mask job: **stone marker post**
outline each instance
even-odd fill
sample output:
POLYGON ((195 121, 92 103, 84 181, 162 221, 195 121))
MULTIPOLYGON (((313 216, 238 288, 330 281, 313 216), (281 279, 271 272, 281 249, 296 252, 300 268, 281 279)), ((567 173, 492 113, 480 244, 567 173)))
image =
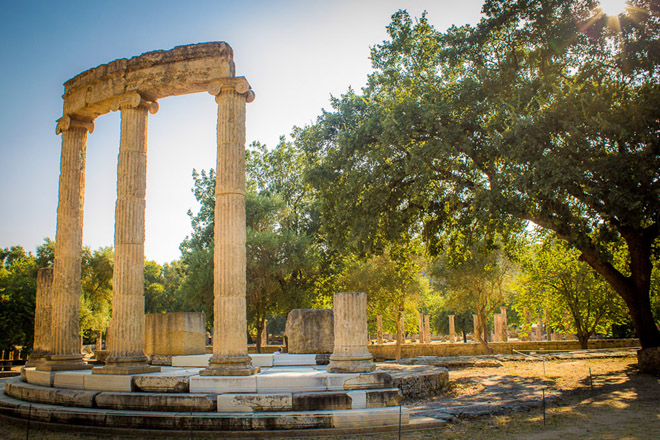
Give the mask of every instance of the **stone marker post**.
POLYGON ((452 344, 456 341, 455 334, 455 315, 449 315, 449 340, 452 344))
POLYGON ((342 373, 368 372, 374 370, 373 358, 368 349, 368 338, 366 312, 367 296, 365 292, 348 292, 344 293, 335 293, 333 298, 334 318, 334 350, 330 358, 330 362, 327 368, 327 372, 342 373))
POLYGON ((86 146, 88 132, 93 132, 93 121, 77 119, 66 115, 58 120, 56 132, 62 135, 61 167, 59 186, 59 197, 53 279, 52 307, 51 312, 52 331, 50 337, 50 353, 45 361, 38 364, 36 369, 48 371, 86 369, 91 368, 83 359, 80 348, 79 327, 81 280, 81 261, 83 222, 86 146))
POLYGON ((430 320, 430 315, 425 315, 424 318, 424 339, 425 343, 430 344, 431 342, 430 320))
POLYGON ((35 316, 34 339, 33 350, 26 363, 26 367, 32 367, 45 360, 49 353, 51 325, 52 291, 53 277, 53 268, 40 268, 37 273, 37 285, 35 303, 35 316))
POLYGON ((264 325, 261 336, 261 346, 264 347, 268 345, 268 320, 264 318, 264 325))
POLYGON ((157 103, 146 99, 138 93, 130 93, 119 98, 112 109, 121 111, 120 149, 117 172, 117 198, 115 216, 115 246, 113 275, 112 332, 111 344, 105 366, 92 369, 94 374, 115 374, 126 375, 160 371, 160 367, 148 365, 144 351, 145 337, 144 268, 147 144, 148 113, 156 114, 158 107, 157 103))
POLYGON ((423 343, 425 342, 424 337, 424 322, 423 313, 419 311, 418 316, 418 329, 419 343, 423 343))
POLYGON ((507 312, 507 308, 505 307, 501 307, 500 309, 502 317, 503 323, 502 321, 503 328, 502 339, 503 343, 508 341, 508 327, 507 312))
POLYGON ((501 336, 502 334, 502 316, 498 314, 494 314, 496 315, 493 315, 494 323, 494 342, 502 342, 501 336))
POLYGON ((383 344, 383 339, 382 320, 382 315, 377 315, 377 343, 379 344, 383 344))
POLYGON ((246 103, 254 100, 254 95, 247 80, 241 76, 220 81, 209 89, 209 93, 215 95, 218 106, 215 222, 214 229, 214 320, 213 355, 210 359, 208 368, 201 371, 200 375, 252 375, 260 370, 252 366, 252 362, 247 349, 246 286, 246 228, 245 205, 245 131, 246 103))

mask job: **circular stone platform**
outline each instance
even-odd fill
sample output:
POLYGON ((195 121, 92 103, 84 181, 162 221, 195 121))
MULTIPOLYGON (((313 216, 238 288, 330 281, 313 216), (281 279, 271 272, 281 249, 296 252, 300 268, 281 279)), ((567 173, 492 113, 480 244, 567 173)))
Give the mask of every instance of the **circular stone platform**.
MULTIPOLYGON (((278 366, 261 366, 261 373, 251 376, 199 376, 200 366, 163 367, 161 372, 131 375, 94 375, 88 370, 48 372, 24 367, 20 377, 7 379, 0 400, 0 412, 7 415, 50 423, 112 427, 151 429, 235 431, 328 428, 392 427, 409 423, 408 409, 399 406, 402 399, 400 390, 393 386, 392 376, 382 371, 363 373, 328 373, 323 365, 291 365, 302 361, 285 355, 272 355, 267 363, 285 364, 278 366)), ((190 358, 188 363, 203 362, 203 358, 190 358)), ((175 363, 187 363, 179 359, 175 363)))

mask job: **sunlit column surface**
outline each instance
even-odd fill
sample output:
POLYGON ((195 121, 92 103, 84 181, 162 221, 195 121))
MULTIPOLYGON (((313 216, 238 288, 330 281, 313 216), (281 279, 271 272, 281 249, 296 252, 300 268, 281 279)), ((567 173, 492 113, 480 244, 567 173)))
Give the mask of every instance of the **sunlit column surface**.
POLYGON ((368 341, 366 311, 367 295, 363 292, 351 292, 347 293, 335 293, 333 299, 334 321, 334 348, 333 353, 330 357, 330 362, 327 368, 328 372, 346 373, 353 372, 366 372, 374 370, 373 358, 367 347, 368 341))
POLYGON ((252 366, 247 347, 246 286, 246 229, 245 206, 245 121, 246 103, 254 100, 254 94, 245 78, 239 77, 219 81, 209 92, 215 96, 218 106, 215 222, 214 233, 214 319, 213 352, 208 368, 200 372, 201 375, 252 375, 260 370, 252 366))
POLYGON ((87 133, 93 131, 93 122, 89 120, 82 120, 67 116, 58 119, 56 133, 62 135, 62 147, 61 156, 56 240, 54 260, 52 304, 51 314, 52 324, 50 340, 50 353, 44 362, 39 362, 36 369, 48 371, 83 369, 91 368, 82 359, 79 330, 81 279, 81 259, 84 203, 86 147, 87 133))
POLYGON ((117 174, 117 199, 115 215, 115 246, 113 280, 113 303, 111 344, 105 366, 92 370, 97 374, 133 374, 147 372, 160 371, 160 367, 150 366, 144 353, 144 263, 147 139, 148 112, 155 113, 159 107, 156 103, 145 99, 136 92, 120 98, 114 107, 121 110, 121 135, 117 174))

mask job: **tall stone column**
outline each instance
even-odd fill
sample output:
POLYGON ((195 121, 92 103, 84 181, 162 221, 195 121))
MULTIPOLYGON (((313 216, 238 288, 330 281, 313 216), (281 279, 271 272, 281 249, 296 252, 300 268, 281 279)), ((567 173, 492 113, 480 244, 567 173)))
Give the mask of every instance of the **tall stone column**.
POLYGON ((377 315, 377 344, 383 344, 383 339, 382 320, 382 315, 377 315))
POLYGON ((35 315, 34 338, 33 350, 26 363, 26 367, 31 367, 46 359, 49 353, 50 347, 51 319, 52 298, 53 268, 40 268, 37 273, 37 285, 35 303, 35 315))
POLYGON ((330 357, 330 362, 327 368, 327 372, 343 373, 368 372, 374 370, 373 358, 367 347, 368 338, 366 312, 367 296, 365 292, 349 292, 347 293, 335 293, 333 299, 334 323, 334 348, 333 353, 330 357))
POLYGON ((245 206, 245 124, 246 102, 250 102, 255 98, 245 77, 227 79, 210 88, 209 92, 215 96, 218 104, 216 185, 215 189, 214 266, 214 321, 213 352, 208 368, 201 371, 200 375, 252 375, 260 370, 252 366, 247 347, 246 286, 246 229, 245 206))
POLYGON ((424 318, 424 339, 425 343, 430 344, 431 342, 430 320, 430 315, 425 315, 424 318))
POLYGON ((455 334, 455 315, 449 315, 449 340, 452 344, 456 341, 455 334))
POLYGON ((473 335, 474 342, 476 342, 480 340, 482 336, 479 332, 479 322, 478 315, 474 314, 473 315, 473 335))
POLYGON ((507 312, 507 308, 505 307, 501 307, 500 309, 503 322, 502 321, 503 328, 502 341, 507 343, 508 339, 508 327, 507 312))
POLYGON ((150 366, 144 353, 144 264, 145 212, 148 112, 154 114, 158 109, 157 103, 146 100, 139 94, 133 93, 121 97, 112 109, 121 109, 121 126, 120 149, 118 163, 117 198, 115 216, 115 245, 113 279, 113 303, 111 344, 105 367, 94 368, 93 374, 137 374, 147 372, 160 371, 160 367, 150 366))
POLYGON ((424 325, 423 314, 422 312, 418 312, 418 342, 420 343, 424 343, 424 325))
POLYGON ((58 120, 56 134, 62 134, 61 170, 59 184, 59 197, 54 265, 53 270, 53 286, 51 315, 52 325, 50 339, 50 352, 45 361, 38 364, 36 369, 48 371, 86 369, 91 368, 82 358, 79 333, 80 300, 81 286, 81 260, 84 202, 85 170, 87 133, 93 131, 93 121, 83 120, 68 116, 64 116, 58 120))
POLYGON ((502 337, 503 325, 502 316, 499 314, 495 314, 494 316, 493 314, 494 324, 494 342, 502 342, 502 337))

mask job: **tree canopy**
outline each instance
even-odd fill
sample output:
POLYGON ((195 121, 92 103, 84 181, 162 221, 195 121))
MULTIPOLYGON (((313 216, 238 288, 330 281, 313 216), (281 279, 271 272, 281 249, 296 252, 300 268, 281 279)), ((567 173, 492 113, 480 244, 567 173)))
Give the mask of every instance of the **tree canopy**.
POLYGON ((483 9, 485 16, 477 26, 453 27, 443 33, 431 27, 425 15, 414 21, 404 10, 395 14, 388 30, 390 39, 372 49, 371 57, 374 70, 361 94, 352 90, 332 101, 333 111, 323 113, 315 124, 299 133, 297 140, 314 166, 307 176, 321 195, 323 216, 336 235, 348 236, 353 246, 377 249, 390 239, 421 235, 433 252, 446 231, 460 232, 476 222, 490 222, 494 230, 506 232, 507 226, 525 220, 554 232, 580 252, 580 257, 596 270, 626 302, 643 347, 660 346, 660 335, 650 311, 650 291, 653 262, 658 256, 660 225, 660 13, 649 0, 634 0, 626 16, 606 17, 593 0, 486 0, 483 9), (622 246, 626 258, 617 262, 613 250, 622 246))

